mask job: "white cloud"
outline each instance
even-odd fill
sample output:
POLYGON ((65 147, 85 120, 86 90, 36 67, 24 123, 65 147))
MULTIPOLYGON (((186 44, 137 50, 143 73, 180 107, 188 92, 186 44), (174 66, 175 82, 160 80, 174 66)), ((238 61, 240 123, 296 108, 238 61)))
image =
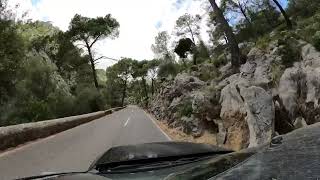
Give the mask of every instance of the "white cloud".
MULTIPOLYGON (((114 58, 129 57, 137 59, 153 59, 153 54, 150 47, 159 30, 167 30, 170 34, 173 29, 175 21, 179 16, 185 13, 196 14, 203 14, 200 1, 186 0, 178 9, 174 4, 176 0, 128 0, 124 1, 114 0, 40 0, 37 4, 33 6, 30 0, 11 0, 12 4, 19 3, 20 5, 20 13, 25 10, 29 10, 29 17, 36 20, 47 20, 51 22, 62 30, 67 30, 70 20, 76 13, 90 17, 103 16, 109 13, 119 21, 120 25, 120 37, 114 40, 107 39, 98 43, 96 46, 96 52, 101 55, 114 58), (159 28, 159 23, 162 26, 159 28)), ((98 68, 104 68, 114 62, 108 60, 103 60, 98 63, 98 68)), ((202 34, 205 35, 204 31, 202 34)))

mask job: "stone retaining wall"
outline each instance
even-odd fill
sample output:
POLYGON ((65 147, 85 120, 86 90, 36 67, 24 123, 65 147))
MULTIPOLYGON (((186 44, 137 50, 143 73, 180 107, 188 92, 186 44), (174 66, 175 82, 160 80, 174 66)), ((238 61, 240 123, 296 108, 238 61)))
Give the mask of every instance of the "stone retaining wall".
POLYGON ((17 146, 21 144, 41 138, 44 138, 57 133, 61 132, 91 121, 112 113, 119 110, 125 107, 118 107, 120 108, 115 108, 104 111, 101 111, 93 113, 56 119, 32 123, 28 123, 10 126, 4 127, 0 127, 0 151, 13 147, 17 146))

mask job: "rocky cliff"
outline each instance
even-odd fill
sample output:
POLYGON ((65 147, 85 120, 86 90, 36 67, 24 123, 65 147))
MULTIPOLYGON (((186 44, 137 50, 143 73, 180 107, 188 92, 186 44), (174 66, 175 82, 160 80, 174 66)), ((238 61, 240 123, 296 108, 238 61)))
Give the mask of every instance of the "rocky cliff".
POLYGON ((247 56, 247 61, 241 65, 240 72, 235 74, 231 73, 230 64, 217 68, 210 64, 203 64, 193 67, 189 71, 178 74, 173 81, 164 81, 158 93, 153 99, 149 109, 159 120, 166 121, 170 127, 178 128, 184 132, 195 137, 200 137, 204 131, 208 131, 217 138, 217 144, 236 150, 260 145, 269 142, 275 134, 284 134, 301 127, 320 122, 320 108, 319 104, 320 92, 320 53, 311 45, 303 41, 289 36, 269 43, 266 48, 252 47, 247 56), (218 74, 213 78, 202 80, 204 69, 206 74, 210 72, 218 74))

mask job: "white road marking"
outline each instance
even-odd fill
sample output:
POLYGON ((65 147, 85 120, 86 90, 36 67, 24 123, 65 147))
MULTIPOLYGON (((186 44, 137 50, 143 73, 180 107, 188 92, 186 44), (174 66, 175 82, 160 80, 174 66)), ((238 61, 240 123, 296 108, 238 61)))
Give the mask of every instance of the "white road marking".
POLYGON ((130 116, 125 123, 124 126, 125 127, 126 127, 130 120, 130 116))
POLYGON ((155 119, 149 114, 145 111, 143 109, 143 111, 147 116, 147 118, 148 116, 155 125, 166 137, 169 141, 172 141, 172 139, 160 128, 156 122, 158 120, 155 119))

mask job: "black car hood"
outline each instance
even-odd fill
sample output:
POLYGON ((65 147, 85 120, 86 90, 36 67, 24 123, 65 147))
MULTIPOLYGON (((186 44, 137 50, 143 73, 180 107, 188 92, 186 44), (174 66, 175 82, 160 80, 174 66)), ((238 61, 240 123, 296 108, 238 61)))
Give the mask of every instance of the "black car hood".
POLYGON ((303 128, 302 128, 285 135, 273 138, 272 142, 261 147, 246 149, 242 151, 228 154, 215 158, 208 162, 201 164, 201 166, 195 167, 184 171, 171 174, 166 180, 175 180, 179 179, 190 180, 199 180, 204 179, 217 180, 269 180, 273 179, 280 180, 289 180, 320 179, 320 123, 303 128), (241 157, 247 157, 244 161, 241 157), (242 160, 238 161, 240 157, 242 160))
POLYGON ((158 143, 150 143, 135 145, 121 146, 112 148, 105 153, 95 162, 93 166, 95 166, 103 164, 116 163, 128 161, 144 160, 149 159, 155 159, 168 157, 183 156, 187 156, 197 154, 223 154, 233 152, 220 147, 204 144, 200 144, 185 142, 160 142, 158 143))

